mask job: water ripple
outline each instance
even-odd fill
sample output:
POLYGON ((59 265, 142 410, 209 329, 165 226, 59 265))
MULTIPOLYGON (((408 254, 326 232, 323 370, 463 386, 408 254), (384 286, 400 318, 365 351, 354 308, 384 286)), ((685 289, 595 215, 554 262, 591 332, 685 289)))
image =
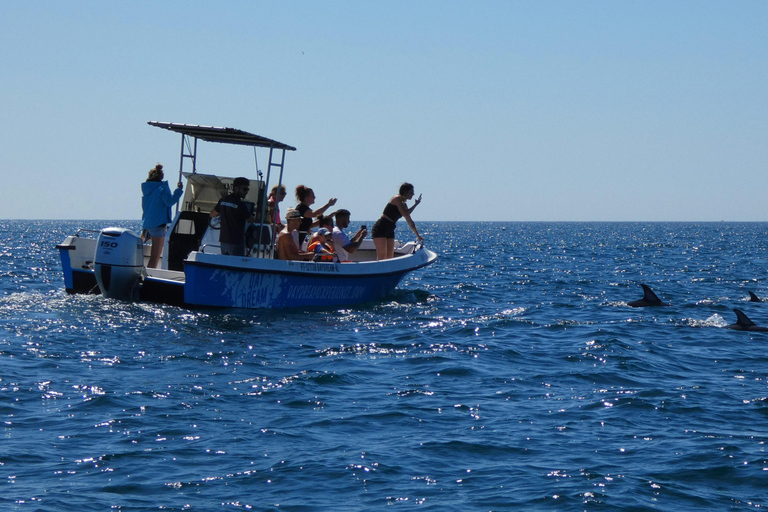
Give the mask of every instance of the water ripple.
POLYGON ((380 303, 347 308, 270 311, 188 309, 64 294, 55 244, 81 226, 74 222, 1 221, 0 230, 9 234, 0 245, 0 387, 5 449, 0 458, 4 488, 0 508, 12 510, 145 510, 149 509, 366 510, 416 506, 430 510, 637 510, 748 509, 768 506, 765 421, 768 417, 768 334, 722 329, 736 320, 731 308, 740 307, 757 323, 768 326, 768 308, 748 301, 748 290, 768 297, 766 267, 768 224, 498 223, 422 223, 427 239, 441 239, 439 262, 405 278, 400 289, 380 303), (640 282, 649 284, 671 307, 632 309, 626 303, 641 297, 640 282))

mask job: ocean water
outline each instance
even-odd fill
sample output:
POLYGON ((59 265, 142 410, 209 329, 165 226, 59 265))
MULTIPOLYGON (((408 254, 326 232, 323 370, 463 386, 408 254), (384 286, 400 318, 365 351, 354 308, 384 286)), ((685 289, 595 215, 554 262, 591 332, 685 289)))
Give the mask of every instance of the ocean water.
POLYGON ((271 311, 189 309, 65 294, 56 244, 80 227, 135 226, 133 222, 0 221, 0 412, 3 440, 0 444, 0 510, 29 511, 257 510, 325 511, 392 510, 489 511, 514 510, 747 510, 768 507, 768 333, 732 331, 723 326, 735 322, 734 307, 742 309, 755 323, 768 326, 768 303, 748 303, 748 290, 768 298, 768 223, 419 223, 429 246, 440 254, 438 262, 407 277, 396 292, 381 302, 345 308, 271 311), (634 309, 625 304, 642 296, 640 283, 649 284, 670 307, 634 309))

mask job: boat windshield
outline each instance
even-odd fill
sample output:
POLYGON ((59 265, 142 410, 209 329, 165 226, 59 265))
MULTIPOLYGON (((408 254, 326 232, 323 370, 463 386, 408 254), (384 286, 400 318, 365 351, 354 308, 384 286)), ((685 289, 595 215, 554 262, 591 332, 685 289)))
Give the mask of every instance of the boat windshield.
MULTIPOLYGON (((232 192, 232 184, 235 178, 195 173, 182 173, 187 181, 187 185, 182 203, 182 210, 206 213, 210 213, 220 198, 232 192)), ((250 180, 250 189, 243 201, 254 206, 253 214, 259 215, 261 203, 264 199, 265 182, 260 180, 250 180)))

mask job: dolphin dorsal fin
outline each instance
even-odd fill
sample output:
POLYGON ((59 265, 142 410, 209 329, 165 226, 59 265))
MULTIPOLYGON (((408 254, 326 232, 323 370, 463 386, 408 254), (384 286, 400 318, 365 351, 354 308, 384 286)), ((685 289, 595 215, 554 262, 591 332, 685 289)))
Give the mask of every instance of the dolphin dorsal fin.
POLYGON ((761 299, 753 293, 754 292, 749 291, 750 301, 753 302, 761 302, 761 299))
POLYGON ((741 310, 734 308, 733 310, 737 317, 737 324, 743 327, 748 327, 757 325, 749 319, 741 310))
POLYGON ((661 299, 659 299, 657 295, 653 292, 651 288, 644 284, 640 284, 644 292, 643 300, 647 301, 649 303, 661 303, 661 299))

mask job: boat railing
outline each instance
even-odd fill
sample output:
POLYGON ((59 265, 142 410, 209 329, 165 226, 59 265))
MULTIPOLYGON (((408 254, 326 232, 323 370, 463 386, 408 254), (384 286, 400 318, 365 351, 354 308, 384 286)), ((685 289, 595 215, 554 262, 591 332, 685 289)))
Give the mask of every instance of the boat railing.
POLYGON ((87 233, 94 234, 97 236, 102 232, 99 230, 95 230, 91 229, 79 228, 75 234, 73 235, 76 237, 80 237, 80 233, 87 233))
POLYGON ((411 241, 401 245, 395 248, 395 253, 400 255, 404 255, 413 254, 423 247, 423 242, 419 241, 415 242, 411 241))
MULTIPOLYGON (((246 256, 249 257, 267 259, 271 259, 272 251, 272 246, 268 245, 264 246, 255 245, 251 250, 247 252, 246 256)), ((199 253, 206 253, 205 248, 215 248, 219 249, 219 252, 207 253, 210 254, 224 254, 220 251, 222 250, 222 246, 217 244, 211 244, 207 243, 199 246, 199 253)))
POLYGON ((208 247, 214 248, 218 248, 221 252, 222 247, 221 245, 213 244, 204 244, 199 248, 199 252, 204 253, 205 253, 205 249, 208 247))

